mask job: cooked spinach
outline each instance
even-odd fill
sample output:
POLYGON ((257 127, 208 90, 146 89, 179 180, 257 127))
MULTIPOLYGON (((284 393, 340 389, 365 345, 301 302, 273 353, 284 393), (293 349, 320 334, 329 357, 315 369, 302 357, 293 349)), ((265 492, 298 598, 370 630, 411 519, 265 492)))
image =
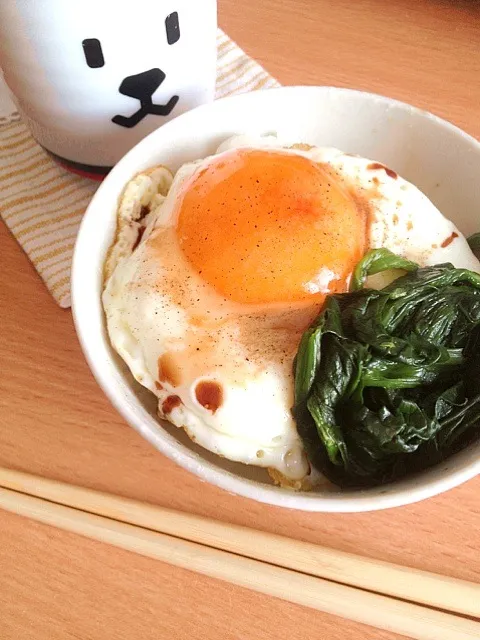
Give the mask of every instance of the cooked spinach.
POLYGON ((418 269, 417 264, 394 254, 387 249, 382 249, 373 250, 367 253, 365 257, 359 262, 352 275, 351 290, 357 290, 362 288, 368 275, 373 275, 387 270, 396 269, 401 269, 409 272, 418 269))
POLYGON ((311 462, 334 482, 342 486, 362 486, 384 483, 442 460, 480 434, 480 275, 447 263, 422 269, 384 249, 370 251, 355 270, 351 292, 329 296, 321 313, 303 336, 295 361, 295 403, 293 412, 311 462), (408 272, 381 290, 359 289, 367 275, 399 267, 408 272))
POLYGON ((480 232, 472 235, 467 239, 469 245, 472 251, 476 256, 476 257, 480 259, 480 232))

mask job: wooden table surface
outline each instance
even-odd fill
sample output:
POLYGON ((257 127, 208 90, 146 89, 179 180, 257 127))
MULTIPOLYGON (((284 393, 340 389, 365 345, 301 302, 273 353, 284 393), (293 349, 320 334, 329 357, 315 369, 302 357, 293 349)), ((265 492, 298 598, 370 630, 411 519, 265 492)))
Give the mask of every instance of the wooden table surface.
MULTIPOLYGON (((476 581, 480 580, 479 529, 480 477, 424 503, 377 513, 354 515, 323 515, 281 510, 236 497, 206 485, 156 452, 116 414, 94 381, 77 345, 70 312, 57 307, 14 240, 0 223, 0 464, 111 492, 408 565, 476 581)), ((114 639, 290 640, 297 637, 328 640, 393 640, 396 636, 238 588, 14 516, 0 511, 0 636, 1 640, 114 639)), ((480 4, 473 1, 409 0, 335 0, 219 0, 219 24, 284 84, 330 84, 355 87, 400 98, 447 118, 480 138, 480 4)))

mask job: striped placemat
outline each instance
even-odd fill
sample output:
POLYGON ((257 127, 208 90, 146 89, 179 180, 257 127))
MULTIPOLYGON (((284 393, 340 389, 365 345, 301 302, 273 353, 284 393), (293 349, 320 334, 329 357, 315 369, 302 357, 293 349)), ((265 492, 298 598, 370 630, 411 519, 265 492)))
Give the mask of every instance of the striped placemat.
MULTIPOLYGON (((63 307, 70 307, 70 272, 72 253, 79 224, 86 207, 99 184, 67 172, 53 162, 32 137, 18 114, 14 112, 0 118, 0 215, 33 264, 58 304, 63 307)), ((217 40, 218 53, 216 98, 279 85, 260 65, 245 54, 226 34, 219 30, 217 40)))

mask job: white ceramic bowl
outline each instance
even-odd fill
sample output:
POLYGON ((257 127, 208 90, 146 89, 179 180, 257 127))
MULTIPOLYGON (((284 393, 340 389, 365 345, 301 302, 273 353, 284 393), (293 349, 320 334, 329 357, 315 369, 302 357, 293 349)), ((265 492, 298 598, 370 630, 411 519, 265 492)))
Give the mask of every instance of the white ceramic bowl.
POLYGON ((123 363, 112 350, 108 342, 101 303, 102 265, 115 230, 117 200, 126 182, 137 172, 160 163, 176 170, 182 163, 209 155, 226 138, 234 134, 277 132, 293 142, 307 142, 315 145, 332 146, 382 162, 419 187, 466 235, 480 230, 478 214, 480 203, 480 143, 449 123, 416 108, 384 97, 355 91, 328 87, 288 87, 241 95, 195 109, 166 124, 145 138, 118 163, 100 187, 89 206, 80 229, 73 262, 72 287, 75 324, 85 355, 99 384, 126 421, 161 452, 201 478, 232 492, 266 503, 310 511, 347 512, 374 510, 407 504, 445 491, 471 478, 480 472, 480 441, 428 471, 388 485, 361 491, 297 493, 273 486, 264 470, 226 461, 194 445, 180 429, 159 422, 155 414, 155 399, 134 381, 123 363))

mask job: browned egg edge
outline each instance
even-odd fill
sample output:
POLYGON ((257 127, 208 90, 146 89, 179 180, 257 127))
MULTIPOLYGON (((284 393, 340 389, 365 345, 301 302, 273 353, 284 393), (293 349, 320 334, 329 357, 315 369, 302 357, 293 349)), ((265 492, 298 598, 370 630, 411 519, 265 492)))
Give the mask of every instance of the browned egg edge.
MULTIPOLYGON (((142 211, 140 218, 130 220, 122 219, 120 211, 127 187, 134 179, 140 176, 148 176, 159 169, 164 169, 170 172, 170 169, 164 165, 157 165, 134 174, 125 185, 117 199, 116 216, 116 227, 114 236, 106 254, 103 266, 102 276, 103 280, 103 289, 104 289, 116 266, 112 260, 113 252, 123 230, 134 222, 138 222, 147 216, 150 211, 150 207, 145 207, 146 211, 142 211)), ((135 241, 132 245, 132 252, 135 247, 135 241)))

